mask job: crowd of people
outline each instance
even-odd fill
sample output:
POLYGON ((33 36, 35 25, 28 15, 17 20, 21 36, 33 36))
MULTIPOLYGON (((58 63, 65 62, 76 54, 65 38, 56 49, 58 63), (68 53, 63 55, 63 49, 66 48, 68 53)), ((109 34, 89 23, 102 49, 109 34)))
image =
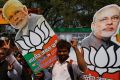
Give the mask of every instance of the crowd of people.
POLYGON ((0 80, 33 80, 31 79, 38 80, 51 80, 51 74, 46 69, 41 71, 40 73, 36 74, 33 73, 29 66, 26 62, 23 56, 22 55, 21 51, 15 46, 17 45, 15 45, 13 40, 7 37, 0 36, 0 45, 1 43, 0 48, 0 80))
POLYGON ((71 80, 69 79, 76 80, 84 80, 83 77, 83 75, 86 69, 86 65, 84 59, 79 57, 82 57, 82 55, 78 49, 77 46, 77 40, 73 39, 72 39, 71 43, 70 43, 65 40, 60 40, 57 44, 57 52, 58 60, 52 67, 50 71, 49 71, 46 69, 41 71, 40 73, 36 74, 33 73, 30 68, 27 64, 22 55, 20 50, 18 50, 14 43, 11 39, 7 37, 2 37, 1 35, 0 40, 0 45, 1 43, 0 50, 0 80, 33 80, 31 79, 38 80, 60 80, 64 77, 65 80, 71 80), (78 56, 78 63, 74 61, 69 58, 69 54, 71 46, 72 46, 78 56), (67 72, 70 71, 71 71, 72 68, 72 75, 71 72, 67 72), (69 65, 70 67, 68 67, 69 65), (70 68, 70 70, 68 69, 70 68), (71 75, 69 75, 70 73, 71 75))
POLYGON ((22 50, 17 44, 17 48, 14 43, 14 42, 19 39, 24 38, 21 36, 28 35, 30 30, 32 31, 34 30, 39 19, 41 23, 44 21, 47 23, 46 26, 49 24, 45 20, 42 15, 32 14, 28 14, 28 12, 27 7, 17 0, 8 0, 3 7, 2 13, 5 18, 10 24, 10 25, 16 29, 19 29, 18 33, 16 35, 15 40, 11 40, 10 38, 1 36, 0 39, 0 80, 33 80, 31 79, 38 80, 85 80, 84 77, 84 75, 88 69, 83 55, 84 53, 83 49, 84 47, 88 48, 89 50, 91 46, 96 48, 97 49, 103 45, 104 47, 108 47, 108 45, 113 45, 116 43, 107 43, 111 36, 117 31, 117 27, 119 23, 120 19, 120 11, 118 6, 116 5, 110 5, 101 9, 94 15, 92 25, 91 23, 92 32, 90 35, 90 36, 83 40, 81 45, 83 48, 80 49, 78 49, 78 43, 77 39, 72 38, 70 42, 60 39, 56 45, 57 50, 56 53, 58 59, 52 66, 49 71, 46 69, 37 74, 34 74, 29 67, 21 54, 22 54, 22 50), (69 55, 71 47, 72 47, 75 52, 74 56, 75 55, 76 55, 77 61, 75 61, 69 58, 69 55), (109 15, 107 14, 110 13, 109 15))
MULTIPOLYGON (((56 64, 52 66, 52 70, 50 70, 51 72, 51 78, 52 80, 56 80, 60 79, 59 80, 63 79, 68 80, 75 79, 76 80, 81 79, 84 77, 82 76, 86 69, 86 65, 84 60, 82 56, 83 56, 80 52, 78 48, 77 47, 77 41, 73 39, 71 43, 67 42, 63 40, 59 41, 57 47, 58 48, 57 52, 58 62, 54 63, 56 64), (77 62, 75 62, 73 61, 72 65, 70 64, 70 66, 74 69, 72 69, 73 71, 73 75, 75 72, 74 79, 73 76, 74 75, 70 76, 68 72, 67 67, 66 65, 70 63, 69 60, 69 56, 70 48, 72 46, 76 53, 77 58, 77 62), (56 70, 56 65, 57 63, 62 64, 64 65, 59 66, 61 72, 56 74, 56 72, 60 72, 56 70), (64 73, 65 73, 65 76, 64 74, 62 78, 62 74, 64 73), (61 45, 63 45, 64 44, 63 48, 61 45), (65 71, 64 68, 61 67, 65 67, 65 71)), ((29 31, 31 30, 32 31, 35 29, 36 25, 38 22, 39 20, 39 24, 43 22, 44 20, 46 24, 47 27, 48 25, 48 24, 46 20, 44 19, 42 15, 32 14, 28 14, 28 12, 27 7, 20 2, 21 1, 15 0, 10 0, 8 1, 7 1, 3 7, 2 12, 5 19, 8 20, 8 21, 12 27, 16 28, 14 29, 19 29, 18 33, 16 34, 15 41, 20 39, 25 35, 29 35, 29 31)), ((47 71, 46 73, 45 71, 45 75, 41 70, 41 73, 36 75, 35 75, 34 79, 38 80, 42 80, 44 76, 45 78, 46 76, 47 71), (40 75, 42 75, 41 79, 39 79, 40 77, 40 75)), ((19 63, 21 67, 22 67, 20 72, 22 73, 19 75, 23 75, 22 72, 24 72, 24 66, 23 62, 21 62, 19 63)), ((17 59, 20 61, 18 57, 21 55, 19 53, 16 58, 17 59)), ((18 48, 21 52, 23 50, 18 46, 18 48)), ((71 72, 70 73, 71 75, 71 72)))
POLYGON ((13 40, 7 37, 3 36, 1 36, 0 39, 0 45, 1 43, 0 48, 0 66, 1 64, 0 68, 1 66, 0 71, 0 80, 22 80, 22 78, 24 78, 24 80, 28 80, 29 78, 27 77, 30 77, 31 72, 28 66, 25 62, 22 56, 21 57, 21 52, 19 51, 15 45, 13 40), (22 76, 26 76, 24 77, 22 76))

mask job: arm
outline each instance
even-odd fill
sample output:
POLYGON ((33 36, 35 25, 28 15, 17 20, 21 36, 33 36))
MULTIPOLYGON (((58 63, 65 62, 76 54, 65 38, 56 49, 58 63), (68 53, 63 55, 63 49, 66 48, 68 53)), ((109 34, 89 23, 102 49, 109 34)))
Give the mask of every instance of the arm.
POLYGON ((19 75, 21 75, 22 74, 22 65, 16 59, 13 54, 8 55, 6 59, 8 61, 9 64, 12 64, 13 63, 13 66, 15 70, 16 70, 19 75), (13 62, 14 62, 14 63, 13 62))
POLYGON ((81 48, 81 53, 79 50, 77 46, 78 42, 76 39, 72 39, 71 41, 71 45, 73 48, 76 54, 77 60, 78 65, 80 70, 83 70, 81 71, 85 72, 87 68, 87 66, 84 59, 83 54, 82 56, 83 50, 81 48))
POLYGON ((20 76, 16 70, 15 71, 13 64, 16 62, 14 61, 11 65, 9 62, 8 67, 8 72, 7 73, 8 77, 12 79, 13 80, 19 80, 21 78, 21 74, 20 76))
POLYGON ((13 80, 17 80, 19 78, 18 75, 17 71, 14 69, 12 70, 7 72, 8 77, 12 79, 13 80))
POLYGON ((16 59, 12 53, 12 48, 10 48, 10 44, 11 46, 10 41, 10 39, 8 42, 4 40, 5 45, 2 47, 6 48, 7 52, 6 53, 6 60, 8 63, 13 65, 14 68, 18 73, 19 74, 21 75, 22 71, 22 65, 20 65, 20 64, 16 59), (14 64, 12 64, 12 63, 13 63, 14 64))

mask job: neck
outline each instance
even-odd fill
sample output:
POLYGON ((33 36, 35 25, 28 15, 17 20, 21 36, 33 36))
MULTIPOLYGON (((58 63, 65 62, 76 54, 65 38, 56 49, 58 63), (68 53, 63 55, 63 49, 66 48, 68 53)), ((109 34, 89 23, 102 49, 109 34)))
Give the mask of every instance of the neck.
POLYGON ((61 64, 65 62, 68 58, 67 58, 63 60, 59 59, 58 60, 61 64))
POLYGON ((97 39, 105 41, 109 41, 110 39, 110 37, 102 37, 98 35, 95 35, 94 33, 94 35, 97 39))
POLYGON ((65 62, 66 61, 63 61, 59 60, 59 61, 61 64, 65 62))

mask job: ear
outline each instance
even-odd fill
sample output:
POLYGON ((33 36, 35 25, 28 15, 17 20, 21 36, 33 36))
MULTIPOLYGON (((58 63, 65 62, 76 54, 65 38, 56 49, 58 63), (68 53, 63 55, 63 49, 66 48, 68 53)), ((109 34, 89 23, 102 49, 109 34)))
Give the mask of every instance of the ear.
POLYGON ((91 24, 91 29, 93 33, 95 27, 95 23, 93 21, 91 24))
POLYGON ((26 14, 28 14, 28 10, 26 6, 25 7, 24 5, 23 10, 26 14))

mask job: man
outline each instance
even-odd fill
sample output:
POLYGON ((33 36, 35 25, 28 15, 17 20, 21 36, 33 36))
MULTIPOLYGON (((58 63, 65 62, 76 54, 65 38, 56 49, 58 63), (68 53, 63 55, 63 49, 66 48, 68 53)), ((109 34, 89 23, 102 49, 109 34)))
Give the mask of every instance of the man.
POLYGON ((10 79, 7 74, 8 70, 8 63, 9 62, 5 61, 5 54, 3 52, 5 51, 2 49, 0 49, 0 80, 10 80, 10 79))
POLYGON ((34 30, 39 19, 40 19, 40 22, 38 23, 43 23, 41 22, 45 21, 47 26, 48 24, 45 20, 42 15, 30 14, 28 14, 28 10, 26 6, 21 3, 20 1, 16 0, 8 0, 3 7, 2 11, 3 15, 5 18, 10 24, 10 25, 16 29, 19 29, 18 33, 16 35, 15 40, 21 39, 21 36, 26 35, 28 35, 30 30, 34 31, 32 30, 34 30))
POLYGON ((117 31, 119 22, 120 22, 120 11, 119 6, 118 6, 114 4, 110 5, 109 5, 102 8, 100 10, 96 12, 93 18, 93 21, 91 25, 92 32, 88 37, 83 40, 81 46, 84 47, 88 48, 89 49, 91 47, 96 47, 94 48, 99 49, 102 45, 106 48, 114 43, 109 43, 110 41, 111 36, 113 36, 113 34, 117 31))
MULTIPOLYGON (((119 46, 111 40, 111 38, 116 32, 117 31, 120 20, 120 8, 119 6, 115 4, 110 4, 112 5, 108 5, 102 8, 96 12, 93 18, 93 21, 91 25, 92 32, 91 33, 89 36, 82 40, 81 45, 84 51, 84 57, 89 69, 90 70, 86 73, 90 74, 89 78, 91 77, 95 80, 99 78, 103 79, 102 78, 115 80, 119 80, 119 71, 120 69, 116 69, 119 67, 119 64, 117 63, 118 59, 117 59, 119 52, 117 52, 119 48, 119 46), (115 64, 118 65, 118 66, 115 66, 115 64)), ((87 80, 89 80, 88 78, 87 80)))
POLYGON ((10 55, 8 55, 8 51, 9 52, 7 48, 0 48, 0 80, 21 80, 21 79, 20 75, 21 77, 22 66, 20 65, 12 54, 10 55))
MULTIPOLYGON (((39 50, 43 50, 47 49, 42 46, 48 45, 46 44, 52 45, 52 43, 56 40, 57 42, 57 37, 52 30, 47 22, 42 15, 32 14, 28 14, 28 12, 27 7, 20 2, 21 1, 15 0, 8 0, 3 7, 2 11, 3 15, 5 18, 10 24, 10 25, 16 29, 20 29, 19 30, 16 35, 15 40, 17 44, 18 42, 18 47, 22 52, 23 57, 24 55, 28 56, 30 55, 26 53, 29 53, 34 55, 34 52, 38 50, 39 48, 39 50), (30 36, 30 32, 34 34, 32 34, 30 36), (33 53, 30 53, 31 52, 33 53)), ((38 68, 34 69, 32 68, 33 72, 36 72, 40 70, 35 70, 40 68, 38 68)), ((56 47, 51 47, 51 52, 52 50, 56 47)), ((30 65, 31 65, 31 62, 27 60, 30 65)), ((34 58, 38 58, 38 57, 31 56, 34 58)), ((38 65, 34 65, 38 67, 40 66, 38 65)), ((50 60, 53 56, 49 55, 51 56, 50 60)), ((41 59, 41 57, 39 56, 40 58, 39 59, 41 59)), ((46 50, 45 52, 47 53, 46 50)), ((39 61, 38 59, 36 60, 39 61)), ((48 56, 47 58, 49 58, 48 56)), ((33 62, 32 64, 34 64, 33 62)), ((32 67, 34 66, 30 66, 32 67)))
POLYGON ((13 42, 9 39, 6 37, 2 37, 4 36, 0 37, 0 43, 2 43, 0 47, 0 51, 2 56, 0 58, 1 69, 5 70, 6 71, 2 71, 0 72, 1 74, 4 73, 3 75, 0 75, 0 80, 6 80, 7 77, 2 77, 5 76, 6 73, 8 77, 13 80, 13 79, 17 80, 15 79, 19 80, 23 80, 21 79, 22 69, 23 68, 21 64, 20 66, 20 64, 16 59, 13 54, 14 50, 13 52, 13 47, 14 49, 15 45, 11 43, 15 43, 13 42))
POLYGON ((54 64, 52 72, 52 80, 83 80, 82 77, 83 79, 83 74, 86 70, 86 65, 82 55, 78 49, 77 47, 77 43, 78 43, 76 39, 72 39, 71 44, 68 42, 64 40, 60 40, 57 44, 56 47, 57 45, 57 51, 58 61, 54 64), (77 58, 78 65, 75 61, 71 60, 70 60, 69 56, 71 45, 75 51, 77 58), (72 66, 72 70, 74 72, 71 72, 71 70, 68 70, 68 65, 71 65, 72 66))

